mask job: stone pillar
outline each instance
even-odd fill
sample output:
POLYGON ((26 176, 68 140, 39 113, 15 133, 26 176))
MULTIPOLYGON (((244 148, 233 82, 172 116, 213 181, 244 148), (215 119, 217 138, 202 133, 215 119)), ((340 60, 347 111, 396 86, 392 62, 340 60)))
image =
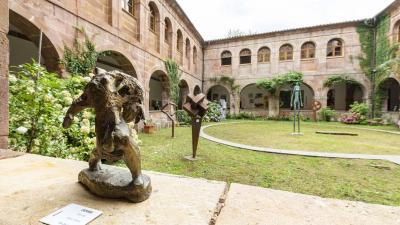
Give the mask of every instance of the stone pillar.
POLYGON ((271 117, 274 117, 279 116, 279 97, 275 95, 270 95, 269 98, 269 102, 268 100, 269 105, 268 107, 269 111, 268 115, 271 117))
POLYGON ((9 44, 7 36, 9 25, 9 20, 8 1, 0 1, 0 149, 4 149, 8 148, 8 123, 9 119, 8 118, 8 78, 9 56, 9 44))

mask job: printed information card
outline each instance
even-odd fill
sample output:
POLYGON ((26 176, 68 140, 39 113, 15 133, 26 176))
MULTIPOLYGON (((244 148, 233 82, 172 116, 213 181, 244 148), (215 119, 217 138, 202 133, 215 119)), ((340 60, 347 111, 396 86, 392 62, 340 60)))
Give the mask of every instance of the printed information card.
POLYGON ((75 204, 70 204, 65 207, 60 209, 53 213, 41 219, 40 222, 50 225, 85 225, 92 221, 96 218, 102 214, 102 212, 101 211, 89 208, 75 204))

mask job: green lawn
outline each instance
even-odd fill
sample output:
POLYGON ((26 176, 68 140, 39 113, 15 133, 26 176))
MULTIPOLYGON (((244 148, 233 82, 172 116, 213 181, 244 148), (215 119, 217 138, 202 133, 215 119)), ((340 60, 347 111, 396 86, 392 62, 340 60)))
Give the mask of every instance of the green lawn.
POLYGON ((191 128, 177 128, 176 133, 177 138, 170 139, 170 129, 164 129, 153 135, 140 134, 140 138, 143 142, 141 150, 143 169, 181 175, 259 186, 275 189, 339 199, 357 200, 366 202, 400 206, 400 167, 392 163, 381 161, 353 160, 328 159, 280 155, 254 152, 223 146, 201 139, 198 152, 201 160, 194 162, 186 161, 183 157, 191 154, 191 128))
POLYGON ((359 129, 356 128, 367 128, 387 130, 396 132, 396 128, 387 126, 383 127, 373 127, 353 125, 344 125, 337 123, 327 123, 321 122, 317 123, 311 122, 301 122, 301 131, 305 136, 294 136, 290 135, 293 126, 292 122, 284 121, 247 121, 237 124, 226 124, 208 128, 204 131, 210 135, 237 143, 263 147, 267 147, 279 149, 315 151, 346 153, 383 154, 400 155, 400 135, 386 133, 359 129), (337 136, 316 134, 316 131, 329 131, 350 132, 358 134, 360 136, 337 136))

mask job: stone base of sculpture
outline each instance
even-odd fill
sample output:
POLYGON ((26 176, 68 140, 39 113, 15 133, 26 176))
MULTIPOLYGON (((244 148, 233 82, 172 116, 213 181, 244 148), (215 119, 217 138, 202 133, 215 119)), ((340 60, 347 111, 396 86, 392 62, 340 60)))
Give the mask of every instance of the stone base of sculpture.
POLYGON ((132 202, 137 203, 142 202, 149 198, 152 191, 152 188, 150 178, 146 175, 142 174, 143 185, 135 185, 132 179, 132 175, 129 170, 107 166, 102 165, 102 169, 95 171, 91 171, 88 169, 82 170, 79 175, 79 182, 83 184, 89 191, 99 196, 109 198, 114 198, 119 199, 124 198, 132 202))

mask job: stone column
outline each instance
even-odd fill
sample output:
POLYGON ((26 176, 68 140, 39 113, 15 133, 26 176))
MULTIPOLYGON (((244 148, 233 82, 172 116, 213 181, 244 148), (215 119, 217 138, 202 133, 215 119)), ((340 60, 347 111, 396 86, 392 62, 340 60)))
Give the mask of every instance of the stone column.
POLYGON ((8 78, 9 56, 9 44, 7 36, 9 25, 9 18, 8 1, 0 1, 0 16, 1 14, 0 21, 0 148, 4 149, 8 148, 8 120, 9 122, 8 115, 8 78))

